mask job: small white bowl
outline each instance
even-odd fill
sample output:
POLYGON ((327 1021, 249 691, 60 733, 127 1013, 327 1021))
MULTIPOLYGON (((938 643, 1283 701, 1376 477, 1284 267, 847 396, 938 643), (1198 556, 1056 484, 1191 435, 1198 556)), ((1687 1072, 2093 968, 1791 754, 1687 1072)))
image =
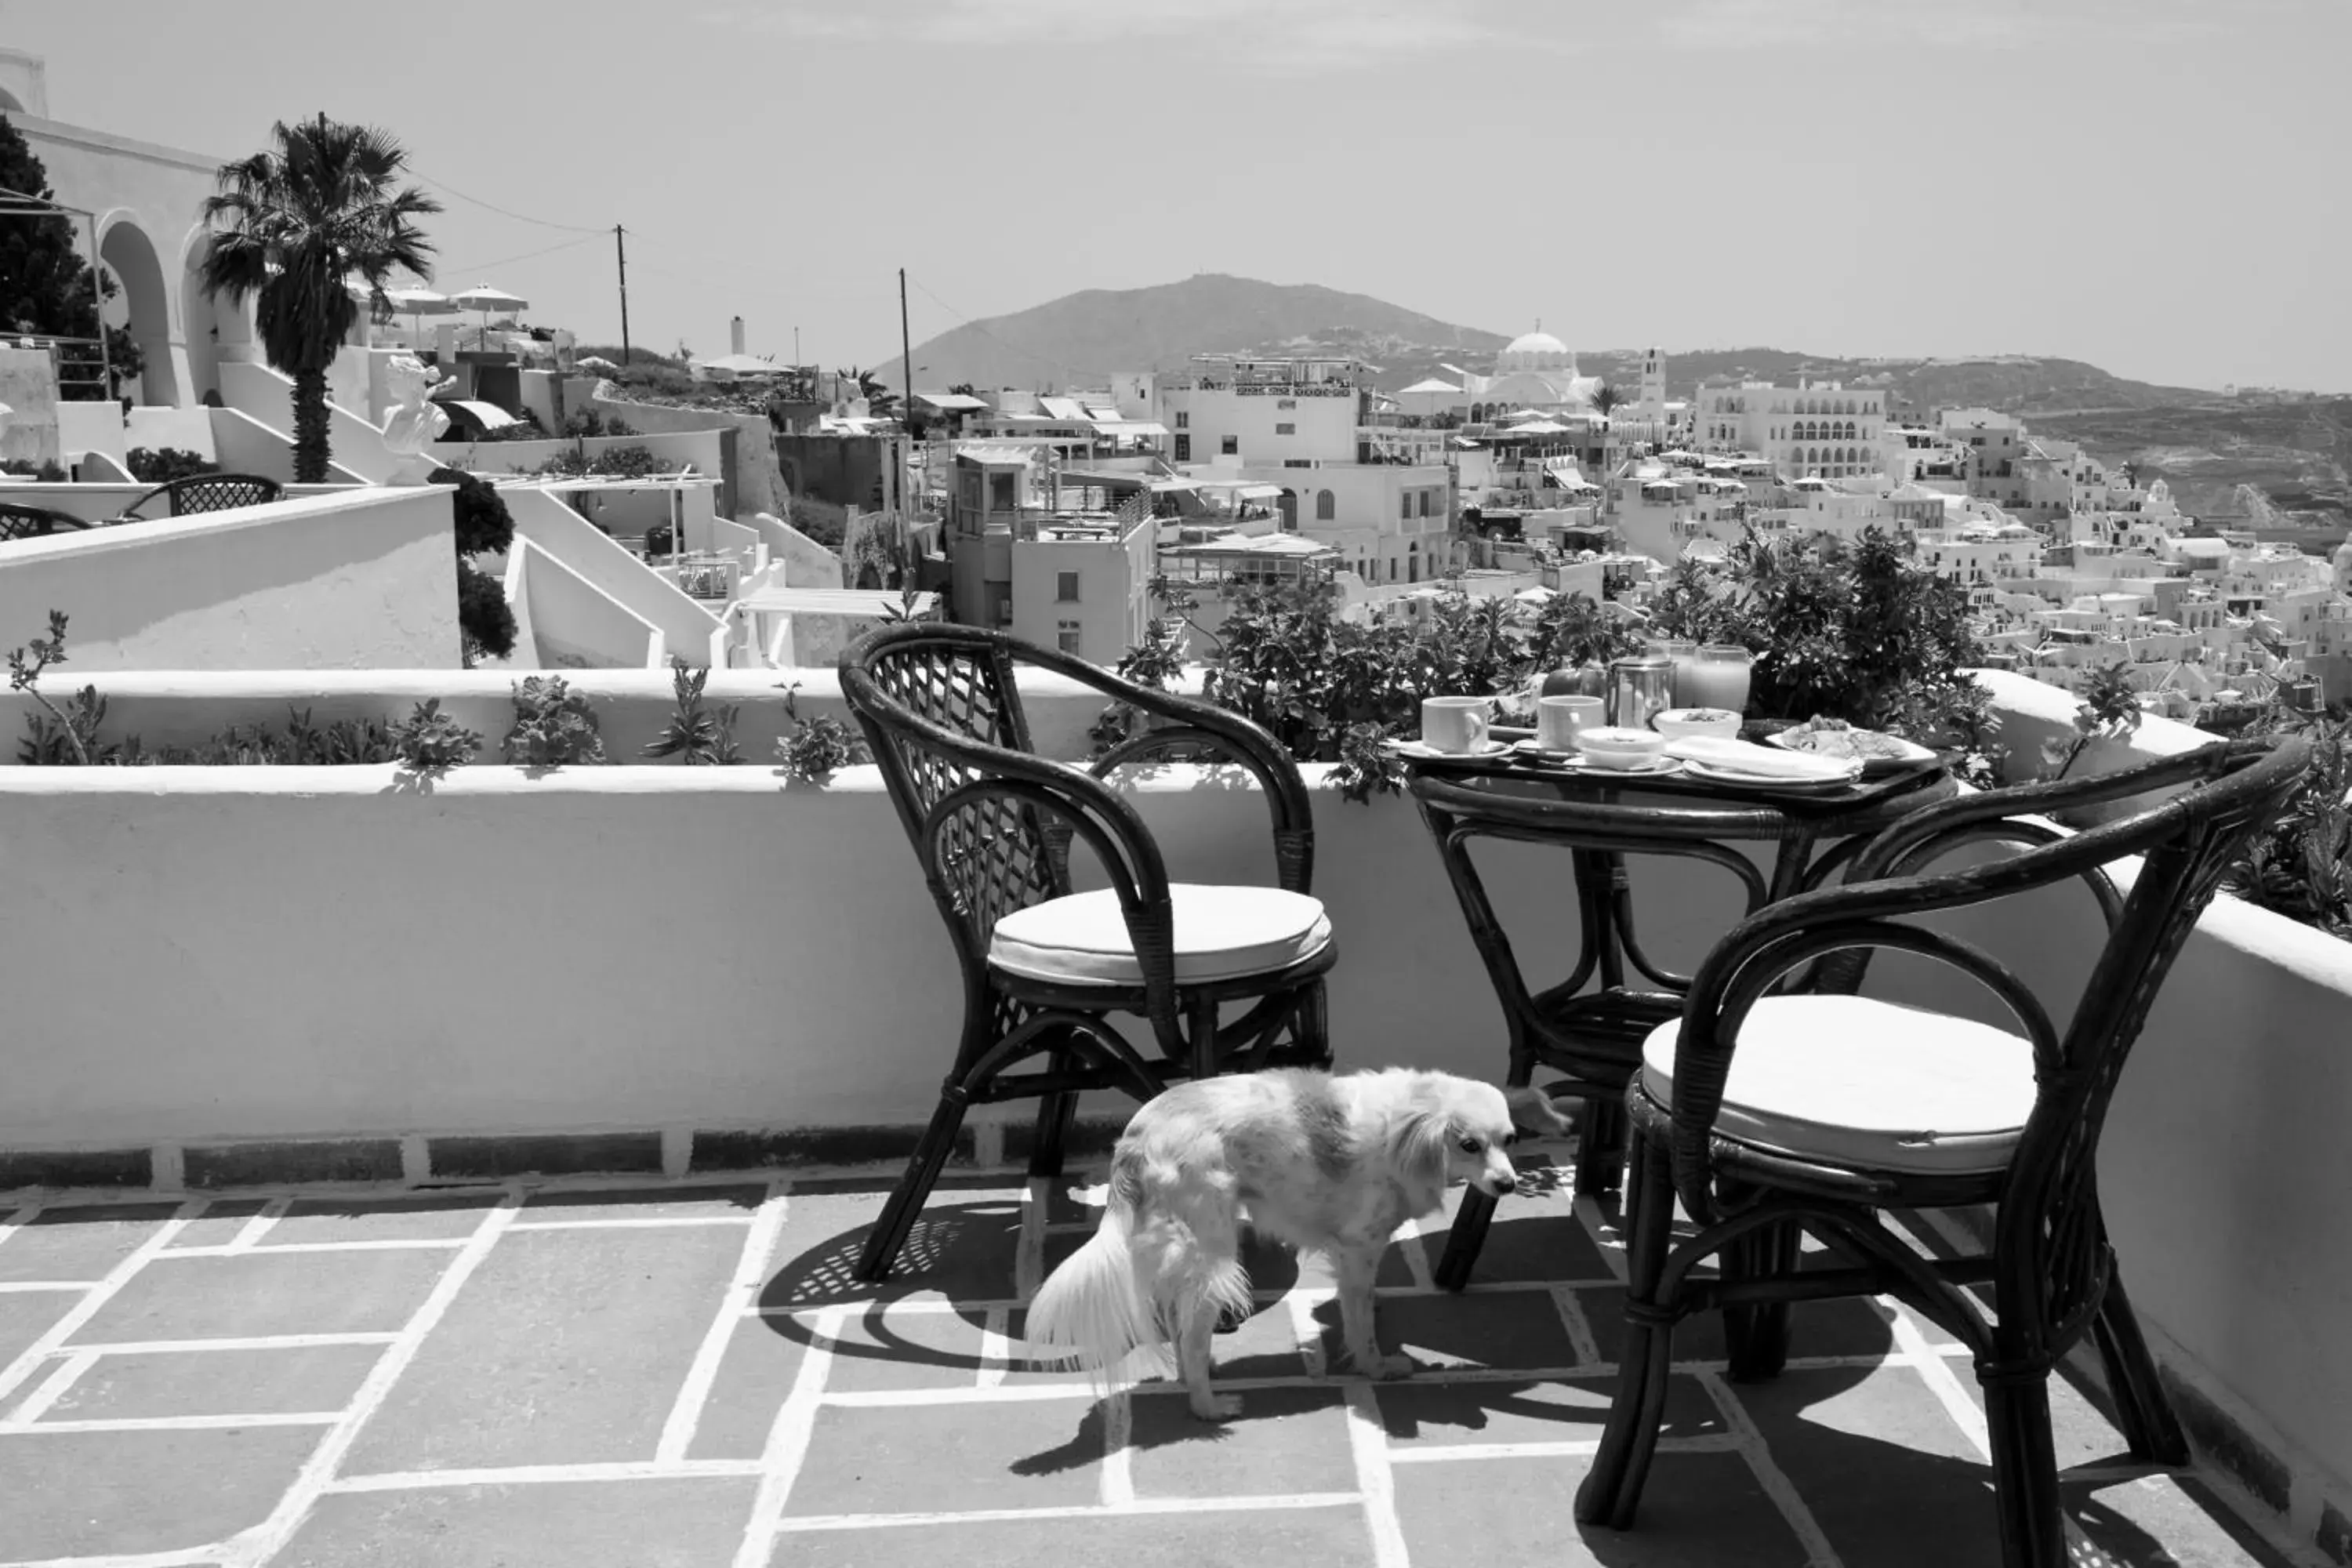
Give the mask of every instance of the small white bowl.
POLYGON ((1742 722, 1741 715, 1729 710, 1694 708, 1668 710, 1656 714, 1652 721, 1656 731, 1666 739, 1679 739, 1701 736, 1737 740, 1742 722))
POLYGON ((1663 755, 1668 738, 1655 731, 1622 727, 1597 727, 1582 731, 1579 737, 1580 749, 1591 766, 1623 770, 1639 767, 1663 755))

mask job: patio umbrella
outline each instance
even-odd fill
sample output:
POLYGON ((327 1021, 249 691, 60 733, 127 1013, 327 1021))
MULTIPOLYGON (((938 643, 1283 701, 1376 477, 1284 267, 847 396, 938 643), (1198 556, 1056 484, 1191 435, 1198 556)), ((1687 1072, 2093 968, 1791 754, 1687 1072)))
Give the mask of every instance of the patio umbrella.
MULTIPOLYGON (((444 295, 426 288, 384 289, 384 299, 395 313, 405 313, 412 317, 412 334, 421 339, 421 318, 425 315, 455 314, 455 308, 444 295)), ((355 292, 366 293, 364 285, 355 286, 355 292)))
POLYGON ((457 309, 479 310, 483 315, 483 331, 487 335, 488 316, 493 312, 513 313, 529 308, 528 300, 487 284, 482 284, 449 298, 449 302, 457 309))

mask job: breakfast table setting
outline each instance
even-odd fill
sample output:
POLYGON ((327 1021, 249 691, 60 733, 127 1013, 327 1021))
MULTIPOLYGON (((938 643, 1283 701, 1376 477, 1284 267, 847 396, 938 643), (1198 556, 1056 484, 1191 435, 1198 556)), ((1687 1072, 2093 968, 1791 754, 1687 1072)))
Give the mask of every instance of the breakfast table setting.
MULTIPOLYGON (((1436 695, 1423 700, 1419 737, 1391 742, 1500 1003, 1508 1038, 1507 1086, 1527 1086, 1540 1069, 1565 1075, 1546 1091, 1581 1100, 1573 1182, 1580 1196, 1619 1187, 1626 1137, 1622 1096, 1650 1031, 1678 1016, 1692 980, 1643 947, 1631 867, 1642 861, 1701 860, 1727 873, 1739 896, 1723 897, 1717 933, 1769 904, 1823 886, 1877 833, 1959 788, 1941 756, 1923 746, 1825 718, 1748 718, 1748 650, 1664 642, 1606 666, 1506 696, 1436 695), (1472 846, 1496 842, 1566 852, 1570 873, 1553 881, 1566 919, 1539 931, 1507 931, 1472 846)), ((1448 1289, 1465 1284, 1495 1205, 1475 1194, 1466 1198, 1435 1276, 1448 1289)))

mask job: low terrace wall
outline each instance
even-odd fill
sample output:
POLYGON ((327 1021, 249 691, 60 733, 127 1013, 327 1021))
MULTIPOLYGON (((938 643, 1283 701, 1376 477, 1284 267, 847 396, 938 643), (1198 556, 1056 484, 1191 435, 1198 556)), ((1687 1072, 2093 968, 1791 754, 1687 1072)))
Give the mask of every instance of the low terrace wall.
MULTIPOLYGON (((0 769, 0 849, 10 875, 5 955, 11 1026, 0 1038, 0 1182, 71 1152, 97 1181, 218 1181, 208 1150, 231 1142, 318 1142, 327 1172, 416 1179, 430 1173, 436 1139, 471 1134, 608 1134, 624 1167, 686 1171, 693 1160, 878 1149, 927 1116, 956 1029, 960 991, 948 942, 875 769, 796 784, 764 767, 474 768, 425 782, 391 769, 0 769)), ((2102 1152, 2102 1190, 2126 1278, 2206 1441, 2310 1537, 2322 1499, 2352 1500, 2352 1250, 2338 1245, 2351 1197, 2352 947, 2225 897, 2188 943, 2116 1097, 2102 1152)), ((1317 892, 1332 910, 1341 956, 1330 984, 1333 1037, 1346 1066, 1407 1063, 1491 1077, 1503 1068, 1503 1022, 1435 854, 1408 799, 1347 805, 1316 768, 1317 892)), ((1272 870, 1263 800, 1233 773, 1171 766, 1127 783, 1181 879, 1265 879, 1272 870)), ((2009 963, 2063 1017, 2103 939, 2087 893, 2072 886, 1942 922, 2009 963)), ((1572 933, 1566 854, 1513 846, 1482 857, 1501 915, 1538 978, 1564 973, 1572 933)), ((1645 946, 1686 971, 1727 922, 1732 882, 1720 869, 1675 861, 1633 871, 1645 946)), ((1997 1020, 1990 999, 1913 960, 1882 960, 1873 992, 1997 1020)), ((659 708, 660 676, 608 672, 583 681, 615 716, 659 708)), ((1040 690, 1039 712, 1066 726, 1095 706, 1040 690)), ((201 693, 157 691, 137 700, 199 702, 201 693)), ((998 1149, 1003 1121, 985 1121, 980 1151, 998 1149)))

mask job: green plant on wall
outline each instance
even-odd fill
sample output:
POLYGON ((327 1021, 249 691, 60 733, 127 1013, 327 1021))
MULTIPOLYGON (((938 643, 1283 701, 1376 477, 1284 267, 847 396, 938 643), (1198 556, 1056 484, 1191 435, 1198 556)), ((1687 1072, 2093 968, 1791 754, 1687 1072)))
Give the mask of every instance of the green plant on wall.
POLYGON ((2137 731, 2144 716, 2129 678, 2129 660, 2119 658, 2095 670, 2085 687, 2083 701, 2075 707, 2069 733, 2042 742, 2041 750, 2045 779, 2063 779, 2084 751, 2097 740, 2125 738, 2137 731))
POLYGON ((707 702, 704 694, 710 670, 689 668, 682 659, 673 658, 674 710, 658 738, 643 748, 642 755, 654 758, 676 756, 686 765, 725 765, 740 762, 734 729, 739 709, 734 705, 714 705, 707 702))
POLYGON ((585 697, 571 689, 561 676, 533 676, 516 682, 511 689, 516 720, 502 742, 502 755, 509 763, 541 768, 586 763, 601 763, 606 761, 596 716, 585 697))
POLYGON ((864 739, 843 721, 820 713, 803 718, 797 710, 796 699, 799 683, 783 686, 785 714, 793 728, 775 742, 779 768, 791 779, 805 782, 821 779, 841 768, 870 762, 873 758, 864 739))

